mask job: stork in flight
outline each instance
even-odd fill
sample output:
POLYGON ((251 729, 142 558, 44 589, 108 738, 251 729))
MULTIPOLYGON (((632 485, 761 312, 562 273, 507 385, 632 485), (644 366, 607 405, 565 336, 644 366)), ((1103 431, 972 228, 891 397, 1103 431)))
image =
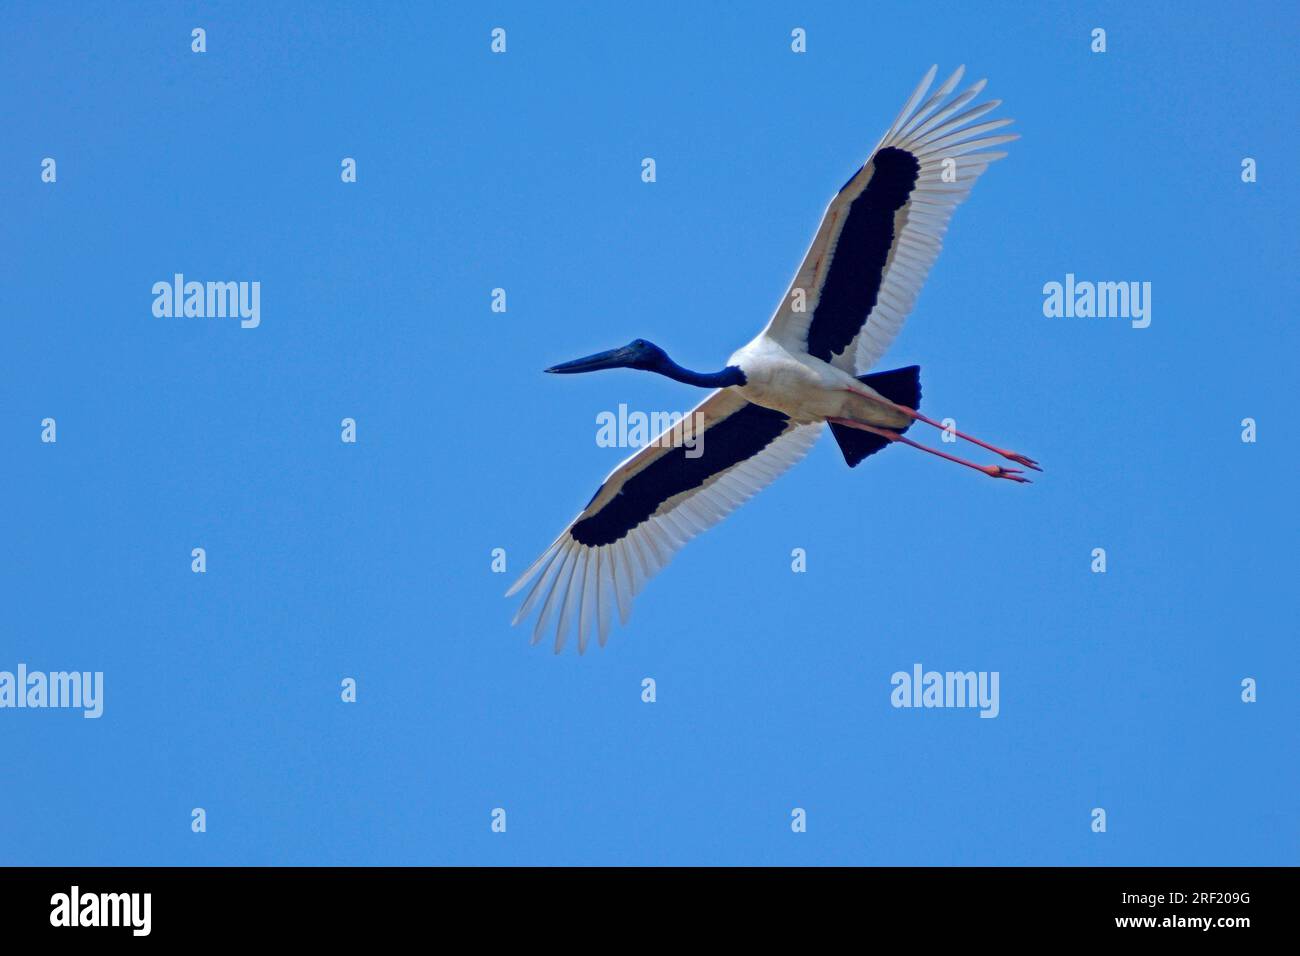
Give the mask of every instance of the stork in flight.
MULTIPOLYGON (((927 99, 937 68, 932 66, 874 152, 832 200, 785 297, 763 332, 731 356, 722 371, 702 374, 679 366, 659 347, 645 340, 546 369, 550 373, 569 374, 615 368, 642 369, 714 391, 687 417, 621 463, 600 486, 586 507, 507 592, 510 597, 536 578, 513 620, 515 625, 541 603, 532 641, 537 644, 553 617, 557 654, 575 622, 580 653, 595 632, 604 647, 614 606, 626 626, 633 598, 690 538, 712 526, 805 455, 827 423, 850 468, 891 443, 902 443, 1001 479, 1025 483, 1022 469, 978 464, 918 443, 903 435, 914 422, 944 427, 919 412, 919 367, 869 373, 900 330, 938 253, 951 214, 990 163, 1006 154, 988 150, 1019 137, 1013 134, 989 135, 1012 120, 975 122, 1001 104, 995 100, 966 108, 985 87, 983 79, 949 100, 965 69, 961 67, 927 99), (696 422, 696 442, 682 440, 696 422)), ((1034 460, 957 432, 958 436, 1023 467, 1040 470, 1034 460)))

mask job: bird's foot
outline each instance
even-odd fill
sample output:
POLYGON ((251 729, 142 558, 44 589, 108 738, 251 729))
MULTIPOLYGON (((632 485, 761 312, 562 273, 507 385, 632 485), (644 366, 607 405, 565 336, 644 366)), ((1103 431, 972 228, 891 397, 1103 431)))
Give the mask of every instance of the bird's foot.
POLYGON ((979 470, 993 478, 1002 478, 1021 483, 1032 483, 1029 479, 1022 477, 1022 473, 1020 469, 1011 469, 998 465, 987 465, 985 466, 976 466, 979 470))
POLYGON ((1028 457, 1018 453, 1002 449, 993 449, 998 454, 1007 459, 1039 472, 1043 471, 1038 462, 1028 457))

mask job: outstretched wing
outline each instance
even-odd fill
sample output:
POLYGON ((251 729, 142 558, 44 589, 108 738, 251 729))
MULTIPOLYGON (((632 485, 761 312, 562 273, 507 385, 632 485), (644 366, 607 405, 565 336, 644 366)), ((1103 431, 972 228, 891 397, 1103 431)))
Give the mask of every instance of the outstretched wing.
POLYGON ((1018 138, 1016 134, 985 135, 1011 123, 1010 119, 974 122, 1001 104, 996 100, 965 108, 986 86, 983 79, 945 103, 965 72, 962 66, 926 100, 938 67, 931 68, 867 162, 834 197, 786 296, 764 333, 791 350, 801 350, 854 374, 870 369, 897 336, 938 254, 952 213, 987 167, 1006 153, 985 150, 1018 138))
POLYGON ((575 619, 579 651, 583 652, 594 629, 605 646, 614 605, 626 626, 633 598, 688 540, 713 525, 807 454, 821 431, 821 423, 795 423, 782 413, 748 402, 731 390, 713 392, 685 418, 620 464, 604 481, 588 505, 506 593, 512 595, 536 578, 512 623, 516 624, 542 603, 531 641, 537 644, 550 619, 557 616, 554 648, 558 654, 575 619))

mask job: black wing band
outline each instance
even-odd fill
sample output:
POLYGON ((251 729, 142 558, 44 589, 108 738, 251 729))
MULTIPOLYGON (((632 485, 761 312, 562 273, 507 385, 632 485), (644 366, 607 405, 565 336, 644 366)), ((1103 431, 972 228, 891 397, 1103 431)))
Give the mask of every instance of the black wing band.
POLYGON ((873 156, 874 169, 866 188, 849 206, 808 331, 808 353, 829 363, 833 355, 843 352, 859 332, 876 304, 890 250, 895 240, 894 226, 896 213, 908 200, 917 181, 921 163, 909 151, 887 146, 873 156))
POLYGON ((686 447, 673 447, 626 481, 620 491, 596 513, 576 522, 569 533, 579 543, 593 548, 616 542, 652 516, 665 501, 699 487, 712 477, 756 455, 786 431, 790 419, 781 412, 750 403, 736 412, 708 427, 702 437, 702 454, 688 458, 686 447))

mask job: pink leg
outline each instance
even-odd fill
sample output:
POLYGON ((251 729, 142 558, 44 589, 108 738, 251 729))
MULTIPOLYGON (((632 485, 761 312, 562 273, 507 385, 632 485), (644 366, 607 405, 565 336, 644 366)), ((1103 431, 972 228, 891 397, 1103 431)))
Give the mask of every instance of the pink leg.
POLYGON ((869 432, 893 442, 900 442, 920 450, 973 469, 995 478, 1003 478, 1022 483, 1031 483, 1029 479, 1022 477, 1020 469, 1010 469, 997 465, 981 465, 917 443, 894 431, 864 424, 850 419, 836 418, 827 418, 828 422, 869 432))
MULTIPOLYGON (((959 431, 952 430, 956 436, 1018 463, 1037 471, 1043 471, 1036 461, 1018 453, 992 445, 959 431)), ((904 414, 913 419, 946 431, 945 425, 923 415, 914 409, 850 388, 846 390, 862 397, 885 405, 904 414)))

